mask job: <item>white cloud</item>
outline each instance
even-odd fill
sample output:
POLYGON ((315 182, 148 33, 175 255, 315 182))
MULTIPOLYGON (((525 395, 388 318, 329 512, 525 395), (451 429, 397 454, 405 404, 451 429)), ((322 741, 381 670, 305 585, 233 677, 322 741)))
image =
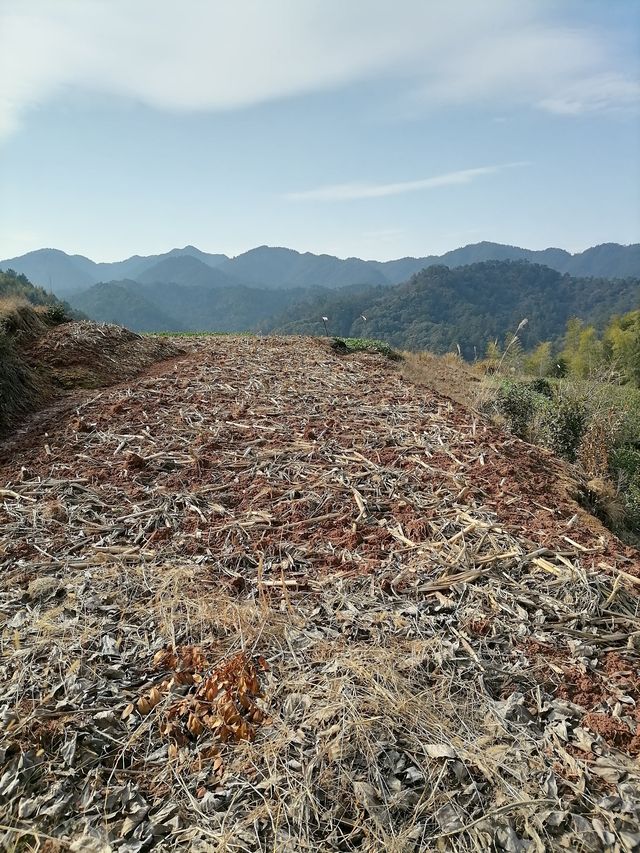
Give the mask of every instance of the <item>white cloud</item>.
POLYGON ((540 103, 541 107, 551 112, 563 115, 575 115, 607 109, 624 109, 632 107, 640 101, 640 81, 627 79, 618 74, 611 73, 598 75, 576 82, 555 95, 544 99, 540 103))
POLYGON ((344 201, 392 196, 411 192, 422 191, 448 186, 467 184, 480 177, 493 174, 514 167, 530 165, 524 161, 505 164, 481 167, 451 172, 423 179, 409 181, 379 184, 347 183, 322 187, 304 191, 288 193, 286 197, 291 200, 300 201, 344 201))
POLYGON ((413 90, 417 103, 428 105, 459 102, 528 103, 553 112, 573 113, 630 103, 638 91, 603 35, 584 28, 562 26, 549 17, 550 6, 535 0, 483 0, 482 4, 463 0, 369 0, 365 3, 331 0, 68 0, 0 0, 0 135, 16 128, 24 112, 67 90, 123 96, 165 110, 216 110, 236 108, 277 98, 337 87, 361 80, 393 76, 413 90))

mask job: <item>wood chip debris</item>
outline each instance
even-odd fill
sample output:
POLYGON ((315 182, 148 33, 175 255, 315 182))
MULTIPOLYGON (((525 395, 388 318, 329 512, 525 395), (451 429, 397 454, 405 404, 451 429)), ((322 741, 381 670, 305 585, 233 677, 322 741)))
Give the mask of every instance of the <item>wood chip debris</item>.
POLYGON ((562 484, 560 462, 500 431, 442 396, 404 381, 395 367, 380 355, 337 355, 324 342, 298 338, 196 338, 182 343, 189 355, 155 367, 140 378, 102 391, 83 391, 0 447, 0 558, 2 562, 0 696, 0 844, 5 850, 148 851, 544 851, 548 850, 633 851, 640 850, 640 618, 637 595, 638 557, 575 505, 562 484))

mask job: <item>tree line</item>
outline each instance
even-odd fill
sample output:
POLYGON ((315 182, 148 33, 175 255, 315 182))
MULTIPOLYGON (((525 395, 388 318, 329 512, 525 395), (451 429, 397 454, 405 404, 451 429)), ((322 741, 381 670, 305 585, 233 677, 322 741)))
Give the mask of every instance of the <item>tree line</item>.
POLYGON ((564 335, 559 344, 546 340, 526 352, 518 333, 508 333, 502 346, 497 339, 489 342, 486 348, 484 363, 491 372, 504 364, 513 372, 522 372, 539 378, 571 376, 580 379, 599 377, 640 387, 640 308, 611 318, 601 332, 594 326, 577 317, 569 318, 564 335))

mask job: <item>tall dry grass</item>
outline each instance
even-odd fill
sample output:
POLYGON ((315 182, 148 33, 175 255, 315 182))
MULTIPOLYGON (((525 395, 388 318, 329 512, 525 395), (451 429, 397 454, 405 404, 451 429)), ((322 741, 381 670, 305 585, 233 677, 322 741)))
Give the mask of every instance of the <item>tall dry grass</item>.
POLYGON ((425 351, 419 352, 404 352, 400 370, 403 377, 416 385, 422 385, 433 389, 437 392, 469 407, 476 408, 478 389, 481 383, 482 374, 475 366, 466 362, 455 353, 438 355, 425 351))

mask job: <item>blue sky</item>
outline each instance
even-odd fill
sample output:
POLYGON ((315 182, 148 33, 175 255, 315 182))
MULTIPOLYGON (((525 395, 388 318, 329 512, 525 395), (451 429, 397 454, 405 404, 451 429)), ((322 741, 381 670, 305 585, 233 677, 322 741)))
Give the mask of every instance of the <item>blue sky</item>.
POLYGON ((50 245, 101 260, 161 252, 190 242, 205 250, 235 254, 260 244, 379 259, 436 253, 484 239, 536 248, 554 245, 576 251, 604 241, 637 242, 640 237, 640 4, 634 0, 289 0, 126 0, 0 0, 0 258, 50 245))

